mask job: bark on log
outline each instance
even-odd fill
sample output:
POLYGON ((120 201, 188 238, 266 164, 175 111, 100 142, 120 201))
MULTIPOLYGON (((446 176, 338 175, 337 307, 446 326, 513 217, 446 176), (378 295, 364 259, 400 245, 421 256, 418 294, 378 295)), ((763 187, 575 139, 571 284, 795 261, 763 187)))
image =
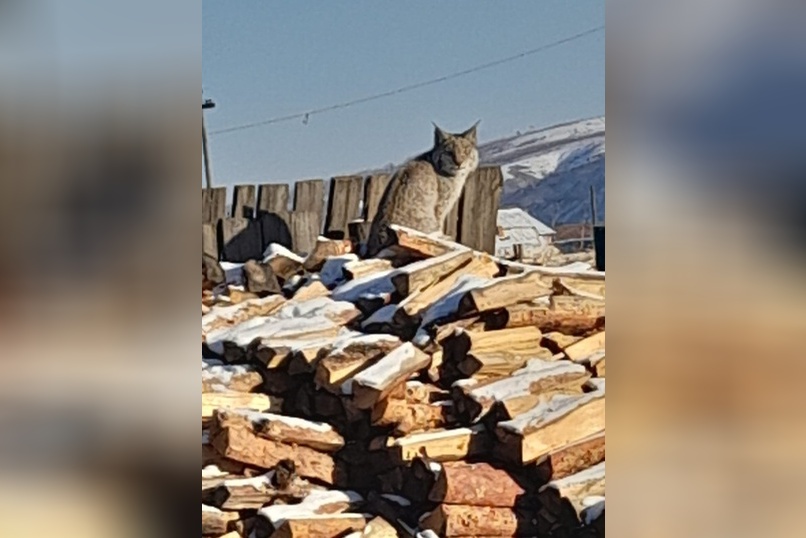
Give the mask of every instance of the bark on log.
POLYGON ((317 238, 314 250, 307 256, 303 264, 304 269, 310 272, 316 272, 320 270, 329 257, 338 256, 352 252, 352 243, 348 240, 332 240, 321 236, 317 238))
POLYGON ((483 314, 482 317, 488 330, 529 326, 534 326, 545 332, 557 331, 567 335, 582 336, 586 335, 593 331, 603 329, 605 321, 605 306, 603 301, 597 301, 585 298, 569 296, 551 296, 547 305, 540 301, 514 305, 504 309, 483 314))
POLYGON ((287 520, 272 534, 270 538, 338 538, 355 531, 362 531, 366 525, 366 518, 360 514, 341 513, 343 514, 327 514, 295 517, 287 520))
POLYGON ((281 288, 274 272, 268 263, 260 263, 254 260, 249 260, 244 264, 243 269, 244 276, 246 280, 246 290, 253 293, 262 294, 277 294, 281 293, 281 288))
POLYGON ((432 530, 440 537, 470 537, 489 536, 510 537, 535 535, 537 521, 525 514, 520 514, 510 508, 457 505, 442 504, 430 513, 425 515, 421 522, 421 527, 432 530))
POLYGON ((255 416, 251 422, 255 434, 262 438, 282 443, 308 447, 319 451, 331 453, 340 450, 344 445, 344 438, 328 424, 280 415, 264 413, 255 416))
POLYGON ((202 504, 202 535, 209 536, 216 536, 224 534, 234 527, 234 523, 241 518, 237 512, 225 512, 213 507, 202 504))
POLYGON ((342 384, 363 369, 370 366, 402 344, 400 339, 394 336, 380 335, 363 335, 347 341, 337 348, 333 350, 317 364, 314 379, 318 386, 334 394, 341 394, 342 384))
POLYGON ((544 458, 538 461, 535 470, 535 483, 545 483, 577 473, 605 461, 605 432, 601 431, 583 439, 554 451, 544 458))
POLYGON ((202 394, 202 421, 212 418, 213 414, 216 409, 245 409, 257 411, 270 411, 279 412, 282 405, 282 399, 274 396, 256 393, 226 392, 206 392, 202 394))
POLYGON ((425 457, 438 462, 463 460, 471 456, 477 456, 488 452, 490 448, 490 439, 488 433, 483 425, 478 424, 468 428, 463 428, 436 430, 423 433, 415 433, 400 438, 388 440, 387 445, 390 457, 397 461, 411 462, 418 457, 425 457))
POLYGON ((392 284, 400 297, 405 297, 417 290, 421 290, 434 285, 446 276, 466 265, 471 261, 473 254, 470 249, 448 252, 442 255, 417 262, 399 269, 392 277, 392 284))
POLYGON ((287 503, 300 502, 311 492, 311 485, 305 480, 298 478, 281 489, 272 485, 273 472, 257 477, 225 480, 207 493, 203 492, 203 501, 218 508, 229 511, 244 510, 256 510, 277 500, 287 503))
POLYGON ((540 297, 549 297, 552 293, 552 289, 545 284, 540 274, 533 272, 515 276, 493 279, 489 284, 470 290, 464 294, 459 303, 458 314, 463 317, 474 314, 512 306, 516 304, 535 300, 540 297))
POLYGON ((433 502, 460 505, 495 507, 515 507, 520 499, 526 492, 506 471, 493 467, 487 463, 447 462, 439 465, 440 469, 435 483, 429 494, 428 499, 433 502))
POLYGON ((246 365, 217 365, 204 367, 201 374, 202 378, 202 392, 220 392, 219 387, 231 392, 235 392, 248 393, 260 387, 263 383, 263 379, 259 372, 252 366, 246 365))

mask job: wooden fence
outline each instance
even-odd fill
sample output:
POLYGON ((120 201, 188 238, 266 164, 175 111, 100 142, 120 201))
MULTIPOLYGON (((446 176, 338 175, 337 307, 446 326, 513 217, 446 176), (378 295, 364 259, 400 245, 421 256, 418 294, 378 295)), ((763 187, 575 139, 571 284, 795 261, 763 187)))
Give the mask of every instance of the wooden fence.
MULTIPOLYGON (((368 230, 368 224, 375 216, 382 195, 389 181, 389 175, 366 176, 339 176, 331 179, 326 204, 324 195, 325 183, 322 179, 298 181, 293 185, 293 204, 289 204, 292 188, 287 184, 238 185, 233 188, 231 212, 227 214, 227 188, 202 189, 203 252, 221 260, 239 262, 261 257, 269 243, 278 243, 299 253, 310 252, 320 234, 331 238, 352 237, 361 241, 368 230)), ((478 250, 494 253, 497 228, 496 222, 502 183, 500 167, 481 167, 468 178, 463 194, 446 223, 445 232, 459 242, 478 250)))

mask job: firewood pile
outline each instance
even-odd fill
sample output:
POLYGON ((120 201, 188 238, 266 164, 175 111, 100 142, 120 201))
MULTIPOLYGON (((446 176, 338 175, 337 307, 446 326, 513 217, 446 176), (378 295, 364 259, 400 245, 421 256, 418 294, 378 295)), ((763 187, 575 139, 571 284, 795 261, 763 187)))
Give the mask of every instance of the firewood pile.
POLYGON ((403 228, 395 228, 396 244, 372 259, 360 259, 349 241, 321 239, 305 259, 272 244, 264 258, 240 266, 203 259, 202 310, 202 536, 307 537, 604 537, 605 383, 604 274, 534 267, 502 261, 459 245, 403 228))

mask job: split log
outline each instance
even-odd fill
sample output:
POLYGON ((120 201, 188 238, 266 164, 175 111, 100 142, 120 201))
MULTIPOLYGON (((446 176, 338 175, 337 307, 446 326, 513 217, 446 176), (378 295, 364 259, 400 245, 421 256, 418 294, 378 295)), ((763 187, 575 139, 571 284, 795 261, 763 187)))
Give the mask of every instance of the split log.
POLYGON ((257 372, 253 366, 247 365, 216 365, 202 368, 202 392, 218 392, 218 389, 213 387, 222 387, 228 391, 246 393, 253 391, 263 384, 263 379, 259 372, 257 372))
POLYGON ((535 481, 539 483, 545 483, 577 473, 593 466, 605 460, 605 431, 600 431, 590 436, 556 450, 537 462, 535 470, 535 481))
POLYGON ((295 478, 292 483, 281 489, 273 485, 272 481, 274 473, 270 473, 256 477, 225 480, 214 488, 203 494, 203 501, 218 508, 229 511, 244 510, 255 510, 279 500, 285 503, 301 502, 311 492, 311 485, 303 479, 295 478))
POLYGON ((295 461, 298 474, 303 477, 319 480, 328 484, 333 484, 335 479, 335 465, 331 456, 307 447, 287 444, 266 439, 255 434, 252 421, 260 418, 260 414, 252 413, 242 413, 218 410, 214 414, 210 430, 210 441, 217 451, 225 457, 264 469, 271 469, 284 459, 290 459, 295 461))
POLYGON ((392 277, 392 284, 400 297, 407 297, 410 293, 432 286, 446 276, 469 263, 473 257, 473 252, 467 248, 463 250, 453 251, 408 265, 399 269, 392 277))
POLYGON ((274 441, 308 447, 325 452, 336 452, 344 446, 344 439, 329 424, 269 413, 262 413, 252 417, 252 426, 256 434, 262 438, 274 441))
POLYGON ((605 378, 605 356, 604 352, 599 352, 601 353, 596 353, 588 358, 588 362, 589 366, 592 370, 596 377, 605 378))
POLYGON ((382 357, 401 345, 400 339, 394 336, 382 335, 361 335, 351 339, 343 341, 341 345, 333 349, 317 364, 314 379, 317 386, 335 394, 340 394, 342 384, 348 379, 365 368, 373 364, 382 357))
POLYGON ((522 464, 529 463, 558 449, 576 442, 604 429, 605 421, 605 404, 604 391, 596 391, 579 396, 557 395, 509 421, 499 423, 495 431, 499 441, 495 448, 499 456, 506 461, 522 464))
POLYGON ((320 270, 328 258, 343 255, 352 252, 352 243, 348 240, 327 239, 321 236, 316 239, 316 244, 313 251, 307 256, 303 264, 304 269, 310 272, 316 272, 320 270))
POLYGON ((441 537, 469 537, 492 536, 504 537, 531 536, 535 535, 536 527, 530 516, 518 513, 510 508, 443 504, 424 516, 419 523, 422 528, 431 530, 441 537))
POLYGON ((377 403, 373 408, 371 414, 371 420, 373 425, 394 427, 394 433, 398 435, 406 435, 413 432, 431 430, 437 428, 444 428, 454 422, 453 401, 442 401, 430 403, 420 402, 410 402, 405 399, 393 398, 388 398, 377 403))
POLYGON ((342 513, 332 515, 328 514, 293 517, 285 520, 269 538, 338 538, 355 531, 362 531, 366 526, 366 518, 361 514, 342 513))
POLYGON ((416 433, 387 441, 387 447, 391 458, 395 461, 411 462, 418 457, 425 457, 438 462, 463 460, 471 456, 476 456, 487 452, 490 448, 490 439, 484 425, 478 424, 471 427, 430 431, 423 433, 416 433))
POLYGON ((358 494, 352 491, 326 490, 314 490, 299 504, 280 505, 276 504, 264 507, 258 511, 258 519, 267 522, 270 528, 279 529, 287 520, 298 519, 319 515, 333 515, 342 513, 355 507, 363 502, 363 498, 358 494))
POLYGON ((428 500, 433 502, 460 505, 495 507, 515 507, 526 492, 506 471, 496 468, 487 463, 447 462, 443 464, 435 464, 439 468, 434 485, 429 493, 428 500))
POLYGON ((209 419, 213 416, 215 409, 244 409, 258 411, 270 411, 279 412, 282 405, 282 399, 277 397, 258 393, 228 392, 206 392, 202 394, 202 422, 209 419))
POLYGON ((411 251, 427 257, 434 257, 442 255, 450 251, 463 250, 467 249, 467 247, 458 243, 442 239, 408 228, 396 225, 391 225, 390 230, 394 237, 393 243, 399 246, 411 251))
POLYGON ((212 307, 210 312, 202 317, 202 342, 206 341, 206 336, 212 331, 228 327, 232 327, 249 319, 261 316, 268 316, 276 312, 285 304, 286 300, 281 296, 270 296, 260 299, 255 299, 234 305, 230 306, 216 306, 212 307))
POLYGON ((346 279, 352 280, 364 277, 378 273, 391 270, 392 266, 391 262, 387 260, 372 258, 372 259, 352 261, 344 265, 343 270, 346 279))
POLYGON ((216 536, 224 534, 233 528, 234 523, 241 518, 237 512, 226 512, 214 507, 202 504, 202 535, 208 536, 212 535, 216 536))
POLYGON ((582 339, 582 337, 568 335, 555 331, 543 334, 543 339, 541 343, 542 346, 547 348, 553 353, 561 353, 564 348, 582 339))
POLYGON ((571 296, 553 296, 548 299, 548 304, 540 300, 511 306, 506 309, 482 314, 487 330, 528 326, 536 326, 542 331, 547 332, 558 331, 564 334, 578 336, 584 336, 595 330, 600 330, 604 327, 605 319, 605 302, 571 296))
POLYGON ((582 386, 591 376, 583 366, 566 361, 549 362, 534 360, 525 368, 508 377, 479 382, 467 381, 458 381, 452 391, 457 413, 465 422, 471 422, 488 413, 495 406, 498 412, 494 415, 496 420, 508 420, 528 410, 538 404, 541 399, 556 394, 578 394, 582 392, 582 386))
POLYGON ((407 342, 380 359, 373 365, 357 374, 352 380, 352 394, 355 405, 360 409, 369 409, 377 402, 388 396, 393 389, 404 382, 410 376, 416 372, 429 366, 431 357, 407 342))
POLYGON ((593 335, 576 342, 564 348, 563 353, 571 360, 577 362, 581 361, 598 352, 604 351, 605 347, 605 331, 593 335))
POLYGON ((268 263, 260 263, 254 260, 249 260, 244 264, 243 269, 244 276, 246 280, 246 290, 253 293, 262 294, 277 294, 281 293, 281 288, 274 272, 268 263))
POLYGON ((293 297, 295 301, 302 301, 329 296, 330 292, 326 286, 319 280, 311 280, 296 290, 293 297))
POLYGON ((451 366, 465 376, 477 375, 492 376, 506 375, 524 366, 528 360, 539 357, 541 331, 535 327, 524 327, 513 329, 506 329, 499 331, 480 331, 460 330, 440 342, 444 350, 443 364, 451 366))
POLYGON ((379 516, 370 520, 359 536, 361 538, 398 538, 399 535, 395 527, 383 518, 379 516))
POLYGON ((541 500, 551 496, 568 499, 579 513, 584 509, 583 500, 590 496, 605 496, 605 461, 577 473, 550 482, 540 488, 539 493, 541 500))
MULTIPOLYGON (((324 348, 327 348, 346 338, 352 337, 356 333, 346 330, 340 326, 324 318, 318 317, 305 323, 307 332, 299 332, 294 335, 263 338, 258 338, 249 343, 244 352, 247 359, 258 363, 270 370, 286 366, 292 357, 296 355, 308 364, 313 364, 324 348)), ((234 356, 234 348, 230 350, 234 356)), ((302 331, 302 327, 298 329, 302 331)))
POLYGON ((250 300, 254 300, 260 298, 258 294, 250 291, 246 291, 243 287, 230 285, 228 287, 226 292, 228 296, 230 305, 238 304, 250 300))
POLYGON ((269 265, 275 275, 280 279, 286 281, 293 276, 302 273, 304 259, 278 244, 272 243, 267 247, 263 262, 269 265))
POLYGON ((508 307, 517 304, 535 300, 540 297, 549 297, 552 293, 552 289, 546 285, 539 273, 532 272, 519 275, 494 279, 488 284, 467 291, 460 301, 457 314, 464 316, 508 307))

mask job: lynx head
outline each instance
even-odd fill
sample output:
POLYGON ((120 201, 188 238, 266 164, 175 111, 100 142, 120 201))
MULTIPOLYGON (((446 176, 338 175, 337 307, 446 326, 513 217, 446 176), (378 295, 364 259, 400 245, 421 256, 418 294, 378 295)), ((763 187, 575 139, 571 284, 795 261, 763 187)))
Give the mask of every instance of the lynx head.
POLYGON ((447 133, 434 124, 435 130, 435 141, 432 156, 433 165, 439 174, 451 177, 457 176, 461 172, 468 173, 473 171, 478 165, 477 134, 476 134, 478 122, 468 130, 460 134, 447 133))

